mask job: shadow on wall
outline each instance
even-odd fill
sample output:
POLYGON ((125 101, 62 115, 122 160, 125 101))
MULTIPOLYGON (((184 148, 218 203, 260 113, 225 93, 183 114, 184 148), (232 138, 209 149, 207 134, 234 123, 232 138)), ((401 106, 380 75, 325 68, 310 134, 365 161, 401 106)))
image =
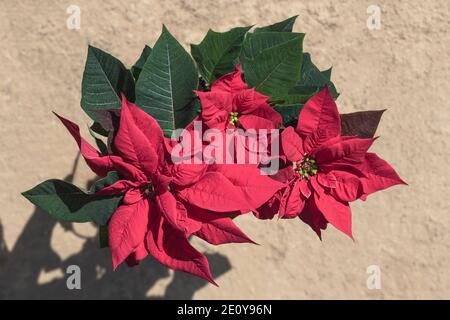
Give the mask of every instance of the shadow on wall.
MULTIPOLYGON (((153 259, 147 258, 137 266, 132 268, 122 265, 115 273, 112 269, 111 258, 108 249, 99 249, 97 242, 97 237, 87 238, 81 251, 63 261, 53 250, 50 243, 53 230, 58 223, 41 210, 36 208, 12 250, 8 251, 4 240, 2 224, 0 220, 0 299, 192 299, 196 291, 207 285, 207 282, 181 272, 175 272, 163 295, 158 296, 152 295, 151 289, 157 281, 170 277, 168 269, 153 259), (81 290, 68 290, 66 282, 68 276, 66 270, 69 265, 78 265, 81 270, 81 290), (39 275, 44 272, 51 272, 59 276, 47 283, 38 284, 39 275)), ((206 254, 215 278, 231 270, 231 265, 225 256, 218 254, 206 254)), ((68 182, 72 182, 78 161, 75 160, 73 172, 64 179, 68 182)), ((62 224, 65 229, 75 233, 70 222, 62 224)))

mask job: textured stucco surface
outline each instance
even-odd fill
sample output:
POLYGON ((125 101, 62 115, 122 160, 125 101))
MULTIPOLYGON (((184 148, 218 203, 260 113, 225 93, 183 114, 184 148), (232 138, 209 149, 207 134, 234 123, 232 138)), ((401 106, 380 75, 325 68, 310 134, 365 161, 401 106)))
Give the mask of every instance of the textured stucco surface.
MULTIPOLYGON (((450 298, 450 217, 449 213, 450 103, 450 4, 448 0, 419 1, 362 1, 358 0, 326 1, 191 0, 187 1, 134 0, 124 1, 62 1, 0 0, 0 182, 0 241, 5 240, 0 249, 0 297, 131 298, 160 297, 296 299, 313 298, 362 299, 421 298, 450 298), (83 125, 89 121, 79 107, 81 77, 88 43, 110 52, 130 66, 139 55, 144 44, 153 45, 164 23, 183 45, 200 42, 209 27, 221 32, 235 26, 274 22, 299 13, 296 30, 306 32, 304 48, 323 69, 333 65, 333 80, 341 93, 338 104, 342 112, 387 108, 378 131, 381 137, 372 148, 392 164, 409 185, 396 187, 372 196, 365 202, 353 203, 355 243, 329 227, 321 243, 312 231, 299 221, 257 221, 250 216, 238 218, 238 224, 261 246, 235 245, 213 248, 198 242, 197 247, 211 254, 213 268, 223 273, 217 279, 220 289, 169 271, 150 261, 130 270, 123 268, 112 274, 107 251, 96 251, 94 240, 88 240, 97 232, 90 225, 76 226, 74 232, 52 222, 20 196, 21 192, 48 178, 63 178, 70 173, 77 151, 75 144, 50 112, 54 110, 83 125), (82 291, 65 290, 65 267, 73 263, 82 265, 82 291), (382 30, 371 31, 366 27, 367 8, 372 3, 382 8, 382 30), (75 31, 66 29, 66 9, 71 3, 81 7, 81 30, 75 31), (366 267, 379 264, 382 274, 382 290, 367 290, 366 267)), ((82 187, 92 175, 81 160, 73 180, 82 187)))

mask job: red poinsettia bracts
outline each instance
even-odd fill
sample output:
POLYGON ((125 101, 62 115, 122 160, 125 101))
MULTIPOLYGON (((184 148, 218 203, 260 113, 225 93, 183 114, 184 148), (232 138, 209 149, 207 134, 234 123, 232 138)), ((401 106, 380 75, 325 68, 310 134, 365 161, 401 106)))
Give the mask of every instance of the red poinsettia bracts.
POLYGON ((367 153, 375 139, 344 136, 340 136, 340 116, 336 105, 327 87, 326 87, 308 101, 300 113, 297 128, 290 127, 286 128, 281 135, 282 156, 285 158, 287 166, 279 172, 276 179, 286 183, 287 187, 273 199, 269 205, 262 210, 261 218, 269 218, 274 215, 274 210, 279 209, 279 217, 284 218, 299 217, 306 223, 321 237, 321 232, 329 223, 352 238, 352 222, 349 202, 359 199, 365 199, 367 195, 394 185, 404 183, 391 166, 374 153, 367 153))
POLYGON ((338 94, 331 78, 331 70, 321 71, 313 62, 309 54, 302 54, 303 34, 291 33, 295 16, 259 29, 284 31, 259 36, 246 27, 238 27, 227 33, 208 33, 201 43, 192 46, 190 55, 165 27, 152 49, 146 46, 136 63, 129 69, 119 60, 101 49, 89 46, 83 78, 81 106, 93 122, 90 130, 101 152, 81 137, 78 125, 56 114, 75 140, 86 163, 95 174, 101 177, 87 193, 70 182, 51 178, 21 194, 32 203, 60 222, 92 222, 98 226, 100 245, 109 247, 114 271, 123 263, 134 267, 149 255, 169 268, 189 273, 215 284, 206 256, 191 246, 190 238, 197 237, 213 245, 232 243, 255 243, 232 222, 238 215, 251 213, 259 219, 273 219, 275 215, 282 219, 299 218, 313 229, 319 237, 329 224, 353 239, 352 216, 349 203, 391 186, 405 183, 388 163, 369 150, 375 140, 374 136, 384 110, 364 111, 340 115, 334 100, 338 94), (289 70, 277 67, 275 72, 265 72, 275 55, 281 55, 289 70), (317 93, 318 83, 329 84, 332 94, 326 86, 317 93), (95 132, 107 138, 107 145, 95 136, 95 132), (300 109, 297 126, 291 124, 300 109), (173 54, 162 59, 168 48, 173 54), (103 110, 92 110, 101 103, 103 110), (229 34, 234 34, 231 48, 229 34), (116 94, 123 91, 121 99, 116 94))
POLYGON ((211 87, 211 91, 207 92, 195 91, 201 100, 202 108, 201 119, 208 128, 213 128, 221 130, 228 128, 241 127, 245 129, 276 129, 281 127, 282 121, 280 114, 273 110, 266 101, 270 98, 257 92, 254 88, 248 89, 247 85, 242 79, 242 73, 241 66, 238 65, 235 72, 223 76, 216 81, 211 87))
POLYGON ((172 164, 166 149, 163 133, 156 121, 142 110, 127 101, 124 95, 119 128, 114 140, 113 148, 117 155, 101 156, 99 152, 80 136, 78 125, 58 116, 78 143, 81 153, 92 170, 100 176, 104 176, 111 170, 117 171, 124 177, 112 185, 99 191, 98 195, 107 195, 124 194, 123 201, 111 218, 108 225, 109 235, 109 244, 115 269, 125 260, 132 266, 150 254, 161 263, 171 268, 188 272, 214 283, 206 257, 191 246, 188 240, 189 235, 195 235, 212 244, 219 244, 235 242, 253 242, 231 221, 230 216, 251 211, 253 208, 238 189, 220 172, 207 171, 207 166, 203 164, 172 164))

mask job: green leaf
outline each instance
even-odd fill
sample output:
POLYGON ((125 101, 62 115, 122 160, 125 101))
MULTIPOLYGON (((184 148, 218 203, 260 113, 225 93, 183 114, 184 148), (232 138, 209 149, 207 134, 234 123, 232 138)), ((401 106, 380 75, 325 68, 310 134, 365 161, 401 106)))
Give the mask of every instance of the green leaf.
POLYGON ((91 187, 89 191, 89 192, 93 194, 106 187, 109 186, 122 179, 122 178, 119 172, 115 171, 112 171, 108 172, 107 176, 96 181, 91 187))
POLYGON ((270 25, 264 27, 256 28, 255 27, 254 33, 269 32, 292 32, 293 26, 298 16, 299 15, 294 16, 280 22, 270 25))
POLYGON ((287 95, 290 88, 294 87, 300 79, 300 73, 302 62, 302 46, 304 34, 298 33, 276 32, 265 32, 254 34, 248 34, 243 45, 243 68, 246 81, 250 87, 256 87, 256 90, 273 98, 283 97, 287 95))
POLYGON ((109 246, 109 239, 108 226, 106 225, 100 225, 98 228, 99 235, 98 233, 99 247, 101 248, 105 248, 109 246))
POLYGON ((291 126, 296 126, 300 111, 301 111, 304 105, 302 104, 295 104, 289 105, 285 104, 283 105, 276 105, 272 108, 280 113, 283 119, 283 125, 284 127, 291 126))
POLYGON ((193 109, 195 112, 196 116, 202 115, 201 114, 201 104, 199 100, 200 99, 197 99, 193 101, 193 109))
POLYGON ((97 137, 95 133, 91 128, 92 127, 88 127, 89 131, 89 132, 94 139, 99 150, 102 155, 105 156, 109 154, 107 145, 104 142, 104 141, 97 137))
POLYGON ((300 33, 269 32, 268 32, 256 34, 252 33, 248 33, 243 44, 243 48, 242 55, 245 60, 253 60, 265 50, 272 48, 285 43, 289 41, 298 39, 299 37, 303 38, 304 35, 300 33))
MULTIPOLYGON (((310 98, 311 96, 310 92, 312 91, 309 91, 305 93, 298 91, 300 92, 298 92, 294 94, 289 94, 281 99, 284 105, 285 104, 291 105, 294 104, 303 104, 307 102, 310 98)), ((316 87, 311 87, 311 90, 316 90, 316 87)))
POLYGON ((321 90, 323 86, 328 85, 330 91, 335 100, 339 95, 334 85, 330 80, 331 76, 331 68, 322 72, 314 65, 312 61, 309 53, 303 53, 303 63, 301 73, 301 78, 297 85, 289 91, 289 95, 297 96, 301 95, 301 99, 294 101, 294 97, 286 98, 286 101, 290 101, 288 103, 296 102, 305 103, 308 99, 321 90))
POLYGON ((290 89, 288 95, 278 98, 283 102, 274 106, 274 109, 278 111, 283 117, 283 123, 285 127, 291 125, 296 125, 299 113, 303 106, 313 95, 317 93, 327 84, 335 100, 339 96, 334 85, 331 81, 331 68, 323 71, 320 71, 312 62, 309 53, 303 53, 303 62, 301 72, 301 77, 299 83, 294 88, 290 89))
POLYGON ((107 137, 108 137, 109 131, 104 128, 103 127, 99 122, 94 122, 90 127, 91 130, 96 133, 102 136, 107 137))
POLYGON ((131 72, 117 59, 111 55, 93 46, 89 46, 87 59, 83 75, 82 86, 82 90, 81 107, 93 120, 103 124, 103 119, 102 114, 108 110, 120 109, 121 105, 120 93, 123 91, 129 100, 134 101, 134 81, 131 72))
POLYGON ((237 28, 234 28, 227 32, 216 32, 210 29, 205 37, 200 44, 197 45, 191 44, 191 52, 193 57, 197 63, 201 75, 208 84, 212 84, 215 80, 224 75, 233 71, 234 71, 236 62, 241 50, 241 45, 245 35, 251 27, 241 27, 237 28))
POLYGON ((67 182, 60 180, 53 179, 48 180, 21 194, 35 205, 45 211, 54 218, 61 221, 76 222, 88 222, 92 221, 99 225, 105 225, 118 206, 122 196, 99 196, 92 194, 88 194, 79 188, 67 182))
POLYGON ((322 71, 321 72, 321 73, 325 78, 328 82, 332 79, 331 78, 332 68, 329 68, 329 69, 322 71))
POLYGON ((136 104, 157 120, 166 135, 170 136, 173 129, 184 128, 193 118, 191 114, 192 102, 195 97, 193 92, 198 86, 198 73, 194 61, 167 29, 163 26, 163 30, 143 68, 136 86, 136 104))
POLYGON ((134 77, 135 81, 137 81, 145 63, 150 55, 152 50, 149 46, 146 45, 143 50, 139 58, 136 62, 131 69, 131 71, 134 77))

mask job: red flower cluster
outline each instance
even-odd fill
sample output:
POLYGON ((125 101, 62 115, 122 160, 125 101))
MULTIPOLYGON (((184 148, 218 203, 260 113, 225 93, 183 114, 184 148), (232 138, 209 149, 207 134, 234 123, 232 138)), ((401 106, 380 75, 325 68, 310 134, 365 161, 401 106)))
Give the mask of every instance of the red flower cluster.
MULTIPOLYGON (((101 177, 112 171, 118 171, 123 179, 99 191, 98 195, 123 195, 123 201, 109 221, 109 242, 114 268, 125 261, 130 265, 134 265, 149 255, 171 268, 188 272, 214 283, 206 257, 191 246, 188 239, 194 235, 212 244, 252 242, 232 221, 234 216, 253 211, 259 218, 272 218, 278 211, 281 218, 299 217, 311 226, 318 235, 330 223, 351 237, 351 216, 348 202, 358 199, 364 199, 368 194, 403 182, 389 165, 375 154, 366 152, 374 140, 340 136, 340 117, 335 103, 326 88, 308 101, 301 112, 297 127, 284 129, 281 137, 282 155, 285 167, 273 178, 261 174, 257 165, 232 165, 182 164, 173 163, 170 157, 171 141, 167 140, 157 122, 149 115, 123 97, 119 128, 112 143, 113 154, 104 156, 81 137, 78 126, 68 120, 58 116, 77 142, 81 153, 92 170, 101 177)), ((239 66, 236 72, 226 75, 213 84, 210 92, 197 92, 202 105, 201 119, 206 127, 221 129, 239 127, 246 129, 279 129, 282 125, 282 117, 267 104, 268 97, 248 88, 242 79, 241 70, 239 66)))
POLYGON ((268 97, 257 92, 254 88, 248 89, 247 85, 242 79, 242 73, 241 66, 238 65, 235 72, 226 75, 218 79, 212 86, 210 92, 196 92, 200 99, 202 107, 201 119, 208 128, 214 128, 222 130, 226 128, 242 127, 244 129, 277 129, 281 127, 282 123, 282 117, 267 104, 268 97))
POLYGON ((260 218, 272 218, 278 211, 280 217, 286 219, 298 217, 306 223, 321 237, 321 231, 330 223, 335 227, 352 238, 352 223, 349 202, 359 199, 364 200, 370 194, 397 184, 405 184, 391 166, 375 154, 367 152, 376 138, 360 138, 352 136, 341 136, 340 114, 327 86, 308 101, 300 113, 296 128, 291 127, 285 128, 281 136, 282 156, 286 165, 274 178, 283 183, 287 186, 260 210, 260 218))
POLYGON ((253 242, 234 224, 231 218, 237 215, 250 212, 268 200, 282 185, 271 181, 268 177, 261 176, 256 168, 248 166, 240 167, 242 171, 238 176, 241 183, 230 181, 222 172, 234 175, 225 168, 200 164, 175 164, 170 161, 168 141, 164 138, 162 130, 154 119, 122 96, 123 101, 119 129, 115 137, 113 146, 117 155, 101 156, 99 152, 80 136, 78 125, 58 116, 77 142, 81 153, 92 170, 100 176, 104 176, 110 171, 117 171, 122 175, 123 179, 97 192, 98 195, 109 195, 124 194, 122 204, 113 215, 108 226, 110 247, 114 269, 125 260, 131 266, 136 264, 150 254, 161 263, 171 268, 191 273, 214 283, 206 257, 189 244, 188 237, 194 235, 214 245, 229 243, 253 242), (249 189, 259 195, 255 199, 250 199, 249 189), (247 189, 249 181, 259 182, 253 188, 247 189))

